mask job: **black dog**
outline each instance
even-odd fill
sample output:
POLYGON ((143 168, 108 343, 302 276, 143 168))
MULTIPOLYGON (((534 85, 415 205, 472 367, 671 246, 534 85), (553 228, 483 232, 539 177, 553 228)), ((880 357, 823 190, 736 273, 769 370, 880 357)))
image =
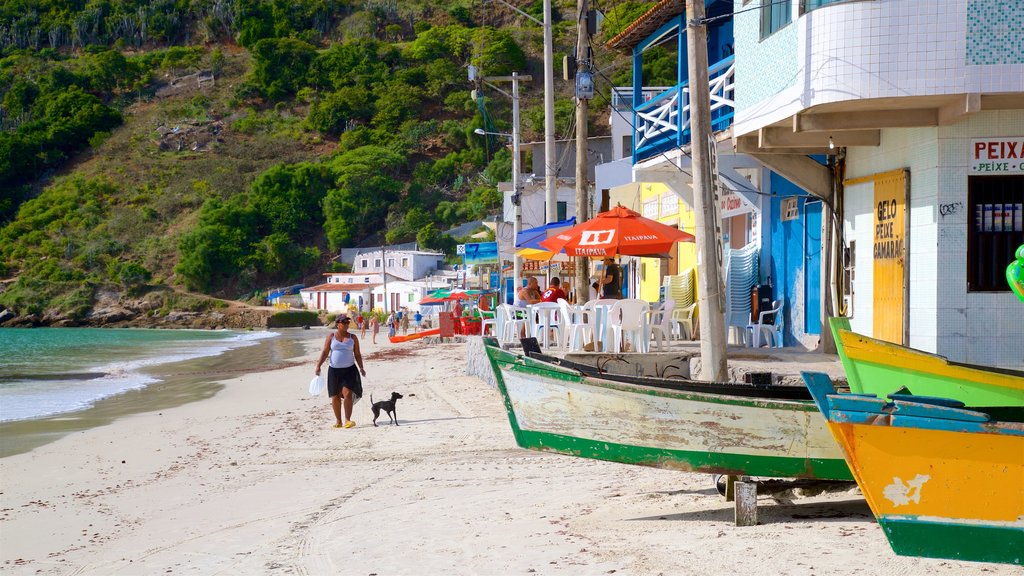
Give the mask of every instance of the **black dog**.
POLYGON ((395 425, 398 426, 396 410, 396 400, 403 398, 403 395, 396 392, 392 392, 390 400, 377 402, 373 403, 371 393, 371 408, 374 416, 373 420, 373 424, 376 428, 376 422, 382 409, 386 413, 395 425))

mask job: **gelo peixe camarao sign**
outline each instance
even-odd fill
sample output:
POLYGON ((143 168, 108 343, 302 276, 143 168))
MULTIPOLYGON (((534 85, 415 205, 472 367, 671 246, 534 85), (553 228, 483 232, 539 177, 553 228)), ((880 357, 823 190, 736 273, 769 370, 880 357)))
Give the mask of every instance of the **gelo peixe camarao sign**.
POLYGON ((988 174, 993 175, 1024 174, 1024 137, 1014 137, 1012 138, 996 138, 974 139, 971 143, 971 160, 970 173, 975 175, 988 174))

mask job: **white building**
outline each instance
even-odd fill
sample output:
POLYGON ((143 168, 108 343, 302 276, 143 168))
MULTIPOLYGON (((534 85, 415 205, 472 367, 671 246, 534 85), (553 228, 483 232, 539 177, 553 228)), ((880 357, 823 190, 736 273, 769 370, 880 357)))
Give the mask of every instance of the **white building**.
POLYGON ((415 250, 391 250, 386 248, 367 251, 356 256, 353 263, 353 274, 383 274, 385 270, 389 276, 401 280, 411 281, 422 279, 442 269, 444 265, 445 257, 444 253, 415 250))
POLYGON ((1024 368, 1024 313, 1002 276, 1015 248, 1023 242, 1024 153, 1024 3, 977 0, 903 0, 775 2, 757 0, 763 9, 735 14, 736 108, 733 130, 738 148, 795 182, 823 182, 834 191, 829 203, 840 223, 844 274, 833 280, 854 331, 940 354, 957 361, 1012 368, 1024 368), (832 171, 807 156, 830 153, 836 158, 832 171))
POLYGON ((324 273, 325 282, 317 285, 300 290, 301 298, 304 306, 310 310, 322 310, 332 313, 337 313, 354 308, 367 311, 372 301, 372 290, 383 282, 383 277, 379 274, 324 273))

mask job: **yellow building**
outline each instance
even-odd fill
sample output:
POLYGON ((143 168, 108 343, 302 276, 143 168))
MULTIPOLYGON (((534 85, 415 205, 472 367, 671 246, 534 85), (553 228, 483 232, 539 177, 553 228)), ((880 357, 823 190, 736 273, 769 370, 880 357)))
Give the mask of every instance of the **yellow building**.
MULTIPOLYGON (((671 226, 679 227, 688 232, 695 233, 695 215, 692 208, 663 183, 632 183, 613 188, 609 192, 609 205, 613 206, 619 203, 649 218, 671 226)), ((678 274, 687 269, 696 267, 696 245, 692 242, 678 243, 670 253, 670 258, 638 258, 639 288, 639 298, 651 302, 658 302, 660 289, 664 277, 678 274)), ((636 286, 635 278, 630 281, 630 286, 636 286)))

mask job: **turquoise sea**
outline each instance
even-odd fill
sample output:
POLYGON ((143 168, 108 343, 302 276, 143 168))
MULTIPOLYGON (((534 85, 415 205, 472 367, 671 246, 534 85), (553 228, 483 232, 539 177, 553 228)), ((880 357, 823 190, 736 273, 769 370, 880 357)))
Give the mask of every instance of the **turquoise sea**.
POLYGON ((101 400, 162 382, 158 374, 160 366, 204 357, 218 356, 233 349, 251 346, 262 340, 274 337, 276 333, 197 330, 111 329, 89 328, 38 328, 30 329, 0 328, 0 423, 37 419, 88 409, 101 400))

